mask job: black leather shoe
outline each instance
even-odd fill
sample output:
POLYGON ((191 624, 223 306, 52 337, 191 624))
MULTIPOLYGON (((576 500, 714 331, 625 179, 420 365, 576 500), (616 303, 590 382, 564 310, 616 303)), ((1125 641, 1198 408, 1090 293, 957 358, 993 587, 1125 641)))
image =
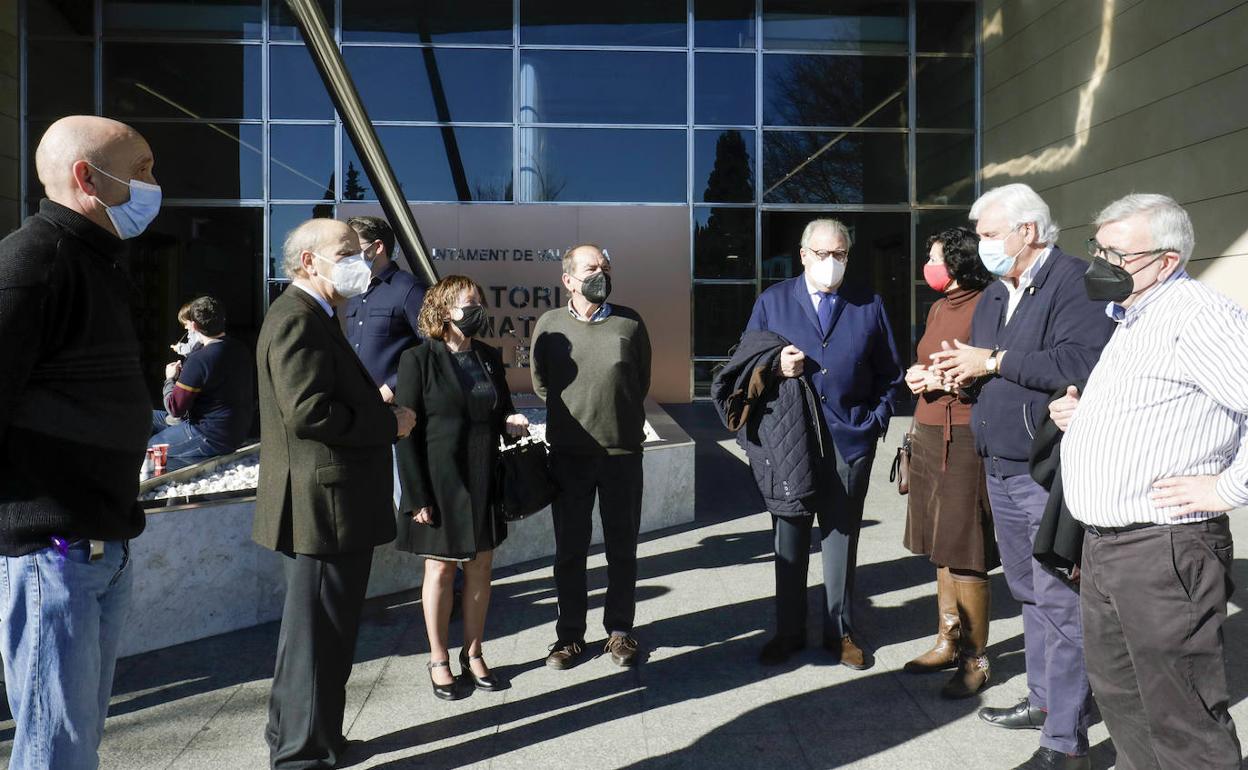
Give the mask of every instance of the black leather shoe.
POLYGON ((977 713, 980 719, 990 724, 1008 729, 1041 729, 1047 717, 1047 712, 1038 708, 1031 706, 1028 699, 1024 699, 1015 706, 1007 708, 980 708, 977 713))
POLYGON ((758 659, 762 665, 776 665, 786 662, 792 654, 805 648, 806 644, 804 636, 786 636, 776 635, 765 644, 760 651, 758 659))
POLYGON ((445 667, 449 670, 450 666, 450 661, 438 661, 434 662, 428 662, 426 666, 430 676, 430 682, 434 693, 439 699, 451 701, 464 698, 464 693, 458 688, 453 680, 451 684, 444 685, 440 684, 433 680, 432 671, 434 668, 445 667))
POLYGON ((1086 755, 1069 755, 1049 748, 1041 747, 1023 764, 1016 766, 1015 770, 1090 770, 1090 758, 1086 755))
POLYGON ((459 661, 461 665, 461 676, 470 680, 476 689, 486 691, 496 691, 502 689, 502 683, 491 673, 483 677, 476 676, 470 665, 470 660, 480 660, 484 663, 483 656, 470 656, 467 647, 461 649, 459 661))

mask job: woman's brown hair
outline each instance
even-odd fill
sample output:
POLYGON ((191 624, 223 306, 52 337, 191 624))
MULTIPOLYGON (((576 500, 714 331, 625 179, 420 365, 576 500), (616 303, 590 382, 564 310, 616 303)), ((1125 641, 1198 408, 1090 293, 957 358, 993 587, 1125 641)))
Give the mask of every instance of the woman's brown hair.
POLYGON ((443 278, 426 291, 418 320, 418 331, 428 339, 443 339, 446 324, 452 308, 456 307, 461 293, 467 290, 474 290, 485 307, 485 296, 481 286, 470 278, 462 275, 451 275, 443 278))

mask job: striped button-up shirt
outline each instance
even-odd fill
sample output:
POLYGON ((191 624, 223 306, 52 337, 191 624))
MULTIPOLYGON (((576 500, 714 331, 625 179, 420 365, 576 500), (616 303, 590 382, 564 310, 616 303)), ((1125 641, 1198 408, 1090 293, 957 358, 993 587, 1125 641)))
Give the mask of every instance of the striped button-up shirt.
POLYGON ((1170 524, 1204 520, 1221 514, 1214 512, 1199 512, 1176 519, 1169 515, 1176 509, 1156 507, 1148 497, 1155 481, 1169 477, 1219 475, 1215 491, 1232 507, 1248 504, 1248 312, 1180 270, 1164 283, 1147 291, 1129 309, 1111 304, 1106 311, 1119 323, 1090 377, 1061 444, 1062 478, 1065 501, 1073 516, 1087 525, 1114 527, 1140 523, 1170 524))

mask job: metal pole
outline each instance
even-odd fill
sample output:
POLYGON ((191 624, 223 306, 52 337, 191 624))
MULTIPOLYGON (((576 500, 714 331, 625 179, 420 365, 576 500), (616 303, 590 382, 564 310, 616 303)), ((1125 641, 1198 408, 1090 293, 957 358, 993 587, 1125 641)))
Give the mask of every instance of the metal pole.
POLYGON ((380 204, 395 233, 405 258, 399 260, 401 267, 405 267, 431 286, 439 280, 417 225, 365 110, 328 25, 315 0, 286 0, 298 24, 306 44, 350 138, 359 152, 364 170, 377 193, 380 204))

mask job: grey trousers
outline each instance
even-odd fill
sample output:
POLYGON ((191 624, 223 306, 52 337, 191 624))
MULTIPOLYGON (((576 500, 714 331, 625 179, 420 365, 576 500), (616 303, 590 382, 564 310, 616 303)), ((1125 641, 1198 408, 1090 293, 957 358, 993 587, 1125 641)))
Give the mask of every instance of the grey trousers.
POLYGON ((1119 770, 1170 770, 1239 768, 1241 750, 1229 709, 1229 694, 1224 660, 1222 627, 1227 616, 1227 601, 1233 590, 1230 575, 1233 545, 1227 516, 1204 522, 1099 535, 1090 530, 1085 537, 1082 564, 1082 606, 1088 675, 1100 709, 1115 745, 1119 770))
POLYGON ((1085 754, 1088 750, 1087 732, 1091 719, 1091 696, 1085 667, 1079 593, 1075 588, 1043 567, 1032 555, 1035 537, 1049 494, 1027 474, 999 475, 991 460, 986 460, 987 486, 1002 565, 1010 592, 1022 606, 1026 671, 1030 705, 1048 711, 1039 746, 1070 754, 1085 754))
MULTIPOLYGON (((838 643, 841 637, 852 633, 852 610, 857 551, 864 504, 874 457, 874 446, 867 454, 850 462, 844 461, 837 452, 824 459, 820 468, 821 490, 810 502, 814 515, 773 516, 777 620, 777 634, 784 636, 805 636, 807 608, 806 591, 812 525, 816 519, 819 525, 825 595, 824 638, 838 643)), ((831 449, 830 439, 825 445, 831 449)))

